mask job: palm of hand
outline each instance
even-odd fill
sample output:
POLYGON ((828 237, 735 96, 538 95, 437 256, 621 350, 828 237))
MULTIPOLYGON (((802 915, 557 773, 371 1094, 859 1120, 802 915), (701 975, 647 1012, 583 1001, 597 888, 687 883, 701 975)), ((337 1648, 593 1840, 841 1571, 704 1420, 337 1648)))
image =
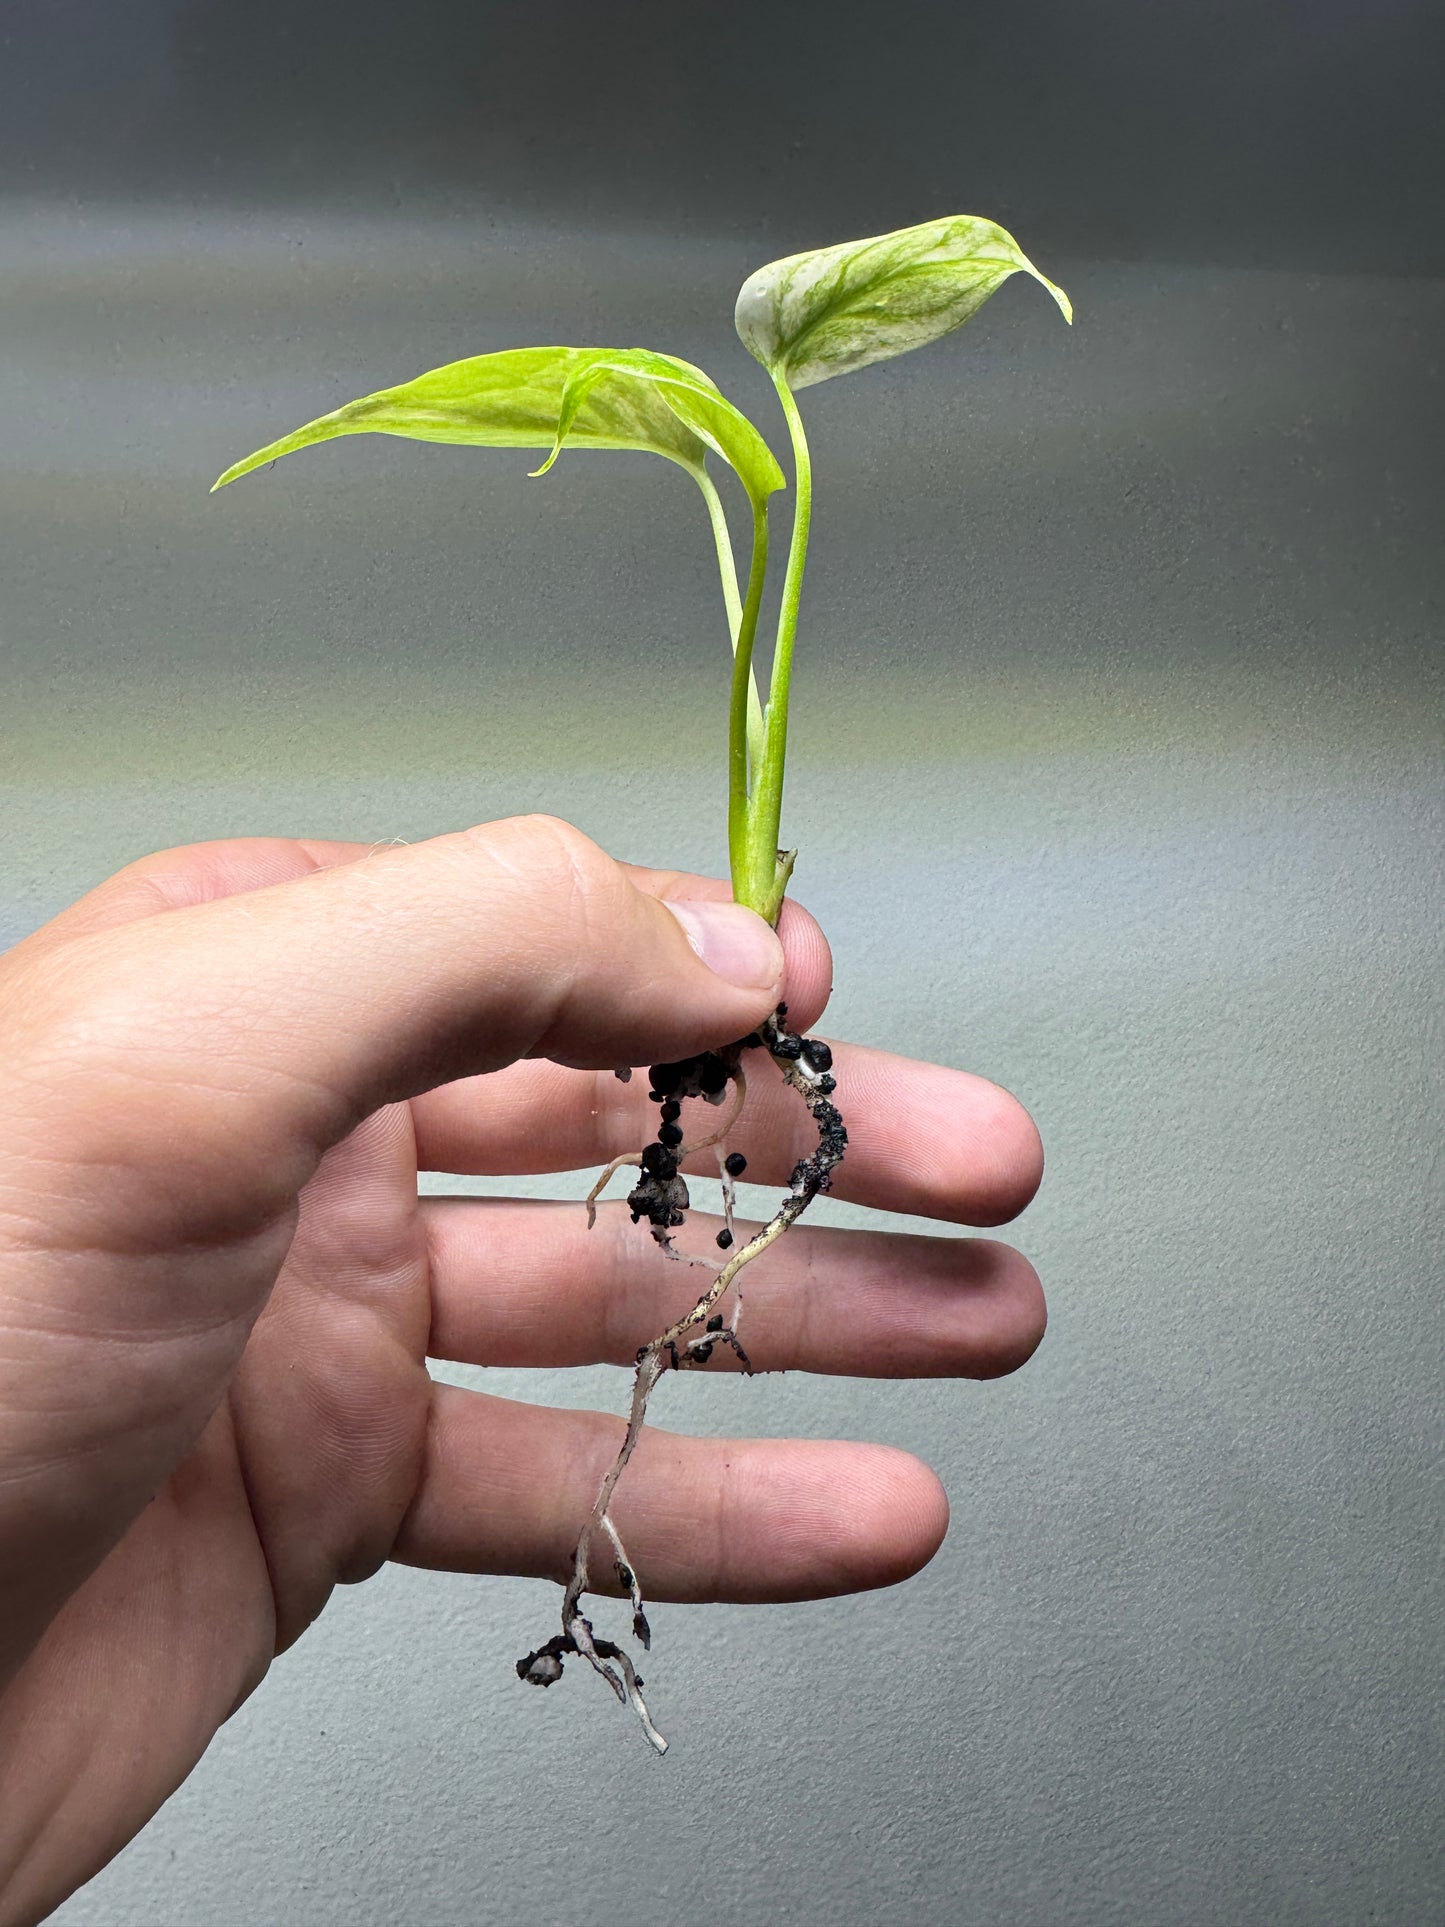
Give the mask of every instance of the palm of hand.
POLYGON ((409 1105, 396 1105, 374 1115, 328 1155, 302 1194, 296 1233, 268 1303, 255 1326, 226 1399, 155 1499, 63 1609, 10 1689, 4 1711, 28 1780, 66 1785, 122 1777, 130 1832, 190 1770, 216 1728, 321 1609, 336 1582, 364 1579, 390 1554, 422 1473, 431 1393, 425 1358, 430 1321, 430 1271, 416 1188, 415 1142, 409 1105))

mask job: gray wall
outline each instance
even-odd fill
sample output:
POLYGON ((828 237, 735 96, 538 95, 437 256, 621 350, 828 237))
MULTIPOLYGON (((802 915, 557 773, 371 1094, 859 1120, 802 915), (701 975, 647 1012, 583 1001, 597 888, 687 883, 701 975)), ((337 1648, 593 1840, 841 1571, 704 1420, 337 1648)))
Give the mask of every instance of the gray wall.
MULTIPOLYGON (((729 333, 736 283, 769 254, 961 205, 1002 216, 1076 299, 1075 331, 1017 281, 956 341, 808 396, 819 480, 787 824, 803 850, 796 888, 831 931, 839 966, 830 1030, 977 1069, 1017 1090, 1044 1128, 1050 1174, 1016 1233, 1050 1292, 1050 1335, 1019 1377, 987 1386, 786 1379, 669 1385, 658 1416, 677 1428, 884 1438, 921 1453, 948 1485, 955 1525, 933 1566, 901 1590, 807 1607, 660 1609, 650 1684, 673 1750, 659 1763, 592 1681, 525 1693, 510 1669, 554 1610, 547 1586, 391 1572, 347 1594, 274 1672, 149 1832, 58 1917, 71 1927, 895 1922, 1041 1927, 1437 1921, 1445 1913, 1440 1824, 1440 719, 1443 283, 1418 71, 1432 32, 1421 8, 1297 9, 1180 8, 1174 45, 1126 6, 1023 11, 1015 31, 907 7, 820 55, 792 136, 829 165, 725 159, 726 84, 744 73, 749 9, 675 22, 665 59, 719 177, 684 221, 678 183, 704 171, 675 100, 656 149, 599 119, 574 71, 472 124, 466 89, 445 75, 447 140, 425 143, 418 62, 403 56, 385 141, 360 139, 347 99, 382 114, 385 9, 361 7, 309 133, 297 116, 329 46, 319 5, 282 31, 266 8, 139 7, 65 36, 19 7, 5 86, 31 61, 29 165, 0 214, 0 526, 3 537, 0 932, 7 942, 140 851, 239 831, 412 837, 535 806, 567 814, 619 854, 717 869, 723 860, 720 751, 699 767, 682 745, 715 738, 723 675, 705 531, 685 483, 662 463, 589 456, 528 484, 522 458, 359 441, 315 452, 211 501, 204 491, 225 460, 329 404, 455 355, 539 339, 642 340, 699 361, 766 420, 764 387, 729 333), (1015 97, 1024 60, 1047 113, 1022 136, 991 106, 987 169, 968 102, 1015 97), (926 47, 963 21, 978 40, 955 117, 926 47), (869 77, 888 83, 861 161, 836 124, 869 77), (911 46, 932 108, 916 140, 900 79, 911 46), (1215 124, 1236 221, 1200 169, 1215 124), (652 669, 666 694, 644 717, 631 698, 652 669)), ((577 10, 431 8, 429 29, 472 60, 483 17, 516 73, 525 11, 555 66, 577 10)), ((621 1373, 490 1374, 501 1391, 617 1408, 621 1373)), ((781 10, 795 71, 817 11, 781 10)))

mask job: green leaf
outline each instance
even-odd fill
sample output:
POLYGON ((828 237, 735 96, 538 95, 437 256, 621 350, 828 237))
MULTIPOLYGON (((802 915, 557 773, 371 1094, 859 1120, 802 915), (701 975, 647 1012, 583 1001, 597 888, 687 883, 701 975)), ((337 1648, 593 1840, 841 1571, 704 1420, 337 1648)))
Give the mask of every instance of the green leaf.
POLYGON ((534 474, 545 474, 571 439, 589 404, 602 400, 617 408, 630 393, 646 399, 649 388, 699 441, 734 468, 753 502, 760 507, 770 494, 786 486, 782 470, 759 431, 701 372, 672 357, 640 349, 620 351, 576 369, 569 378, 561 400, 554 442, 548 458, 534 474))
POLYGON ((742 285, 736 308, 736 328, 747 349, 794 391, 915 349, 950 333, 969 319, 1008 276, 1021 271, 1033 276, 1052 294, 1067 321, 1073 321, 1069 297, 1036 269, 1005 230, 982 217, 954 215, 882 236, 794 255, 760 268, 742 285))
MULTIPOLYGON (((224 471, 213 490, 284 455, 342 435, 374 432, 433 442, 554 449, 567 389, 580 373, 611 364, 625 365, 645 351, 545 347, 502 351, 449 364, 406 383, 353 401, 259 450, 224 471)), ((700 476, 707 448, 719 446, 721 410, 743 423, 701 371, 673 356, 647 355, 653 380, 601 380, 578 400, 565 433, 569 446, 654 451, 700 476)), ((743 440, 734 427, 729 432, 740 450, 743 440)))

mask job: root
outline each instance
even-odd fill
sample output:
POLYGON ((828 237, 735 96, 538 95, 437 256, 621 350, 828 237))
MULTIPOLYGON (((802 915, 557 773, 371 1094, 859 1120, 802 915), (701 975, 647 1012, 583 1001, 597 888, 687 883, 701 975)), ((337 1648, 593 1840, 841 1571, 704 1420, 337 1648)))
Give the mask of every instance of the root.
POLYGON ((600 1174, 585 1200, 589 1230, 594 1229, 596 1221, 596 1206, 605 1187, 619 1170, 628 1166, 637 1167, 642 1161, 639 1153, 623 1153, 613 1159, 600 1174))
POLYGON ((658 1139, 641 1153, 614 1158, 585 1200, 590 1228, 595 1222, 596 1203, 607 1181, 624 1166, 640 1167, 642 1177, 627 1199, 635 1223, 647 1217, 655 1240, 670 1259, 715 1270, 715 1276, 690 1310, 638 1352, 627 1429, 579 1536, 562 1607, 562 1632, 516 1664, 519 1677, 545 1688, 562 1676, 564 1655, 582 1655, 637 1715, 650 1744, 661 1754, 668 1744, 653 1725, 632 1660, 614 1642, 597 1639, 580 1603, 591 1583, 592 1546, 600 1533, 611 1544, 615 1576, 632 1601, 632 1635, 649 1651, 652 1637, 639 1582, 609 1513, 612 1496, 641 1436, 651 1394, 664 1370, 705 1367, 717 1343, 727 1344, 749 1373, 752 1366, 736 1335, 742 1308, 741 1273, 791 1227, 820 1192, 827 1190, 847 1147, 847 1133, 832 1097, 835 1086, 828 1045, 787 1030, 784 1004, 754 1034, 735 1045, 677 1064, 652 1066, 650 1096, 662 1106, 658 1139), (724 1143, 747 1097, 741 1050, 764 1047, 804 1102, 819 1130, 819 1148, 794 1166, 787 1194, 768 1223, 723 1263, 676 1252, 671 1235, 683 1222, 691 1201, 678 1167, 688 1156, 716 1147, 723 1189, 725 1227, 716 1241, 726 1251, 735 1244, 733 1182, 747 1166, 741 1153, 724 1153, 724 1143), (678 1122, 682 1099, 695 1096, 721 1106, 730 1082, 737 1091, 722 1126, 688 1145, 678 1122), (730 1323, 714 1309, 731 1287, 736 1295, 730 1323))

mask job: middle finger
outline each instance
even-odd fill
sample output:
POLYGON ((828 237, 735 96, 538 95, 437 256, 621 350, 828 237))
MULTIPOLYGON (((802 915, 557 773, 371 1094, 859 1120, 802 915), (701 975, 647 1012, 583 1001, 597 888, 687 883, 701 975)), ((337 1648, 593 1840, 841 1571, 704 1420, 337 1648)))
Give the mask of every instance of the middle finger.
MULTIPOLYGON (((841 1230, 799 1225, 739 1275, 746 1302, 738 1333, 754 1368, 875 1377, 998 1376, 1022 1365, 1042 1338, 1046 1313, 1039 1279, 1025 1257, 998 1241, 841 1230)), ((603 1207, 591 1232, 581 1204, 499 1199, 427 1198, 421 1206, 434 1283, 430 1356, 474 1365, 539 1367, 632 1363, 638 1351, 694 1303, 706 1287, 708 1272, 667 1260, 620 1204, 603 1207)), ((720 1220, 695 1212, 678 1236, 679 1251, 714 1254, 720 1220)), ((720 1342, 710 1363, 737 1369, 736 1355, 720 1342)))

